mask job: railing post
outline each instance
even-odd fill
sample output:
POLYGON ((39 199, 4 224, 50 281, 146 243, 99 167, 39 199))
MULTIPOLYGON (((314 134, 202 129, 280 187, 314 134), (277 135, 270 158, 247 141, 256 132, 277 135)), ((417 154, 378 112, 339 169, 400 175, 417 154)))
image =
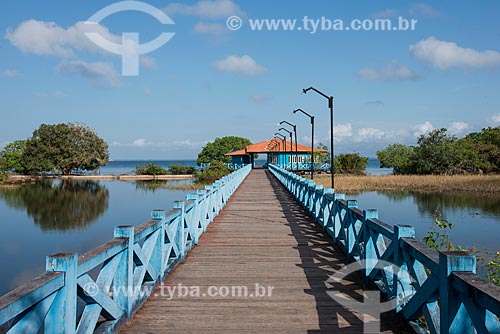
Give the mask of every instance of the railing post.
MULTIPOLYGON (((400 242, 400 238, 415 238, 415 229, 413 226, 405 225, 395 225, 393 238, 391 246, 393 246, 395 271, 393 274, 393 282, 388 282, 388 287, 392 288, 392 296, 393 296, 402 300, 414 293, 414 289, 411 283, 411 279, 408 266, 404 258, 400 242)), ((400 311, 403 305, 402 306, 400 302, 395 310, 400 311)))
POLYGON ((64 273, 64 285, 58 293, 57 297, 45 318, 44 325, 44 332, 47 334, 55 334, 59 333, 70 334, 74 334, 76 327, 77 297, 77 273, 78 255, 73 253, 58 253, 46 257, 46 271, 53 272, 60 272, 64 273))
POLYGON ((133 282, 133 258, 134 252, 133 248, 134 242, 134 226, 117 226, 114 231, 114 238, 119 239, 127 239, 127 246, 122 259, 119 264, 113 281, 114 287, 113 293, 117 295, 113 296, 117 303, 128 317, 132 314, 133 300, 136 291, 133 282))
POLYGON ((440 308, 440 334, 471 334, 475 333, 474 327, 460 298, 453 288, 451 282, 451 277, 452 272, 476 272, 476 257, 464 251, 456 251, 452 252, 439 252, 439 276, 440 281, 439 286, 440 308))
POLYGON ((183 261, 185 256, 186 243, 185 232, 185 202, 183 201, 174 201, 174 209, 179 210, 180 210, 179 221, 180 219, 179 225, 177 231, 177 236, 176 240, 179 251, 180 252, 179 257, 180 261, 183 261))

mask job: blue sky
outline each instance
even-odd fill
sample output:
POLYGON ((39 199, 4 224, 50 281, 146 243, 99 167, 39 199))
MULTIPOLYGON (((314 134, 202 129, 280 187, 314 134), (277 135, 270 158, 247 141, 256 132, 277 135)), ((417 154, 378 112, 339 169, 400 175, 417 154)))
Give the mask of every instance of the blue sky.
POLYGON ((174 32, 175 36, 161 48, 141 58, 140 75, 136 77, 121 76, 121 58, 96 47, 83 33, 82 22, 113 1, 5 1, 0 15, 0 100, 0 147, 15 139, 27 138, 41 123, 84 122, 108 142, 112 159, 193 159, 206 142, 225 135, 245 136, 256 142, 269 138, 278 130, 278 121, 285 120, 298 124, 299 142, 306 144, 310 141, 310 127, 307 118, 290 112, 297 107, 316 115, 316 141, 329 142, 329 116, 326 100, 312 93, 305 95, 300 90, 311 85, 335 97, 336 152, 357 152, 374 157, 376 151, 393 142, 415 143, 418 135, 434 128, 446 127, 459 136, 489 126, 500 126, 500 19, 500 3, 496 1, 448 1, 432 2, 398 1, 253 1, 249 0, 145 1, 163 10, 175 21, 175 25, 163 25, 145 13, 131 12, 116 13, 101 22, 100 31, 110 39, 120 40, 122 32, 139 32, 141 43, 149 42, 162 32, 174 32), (301 24, 305 16, 311 19, 343 20, 346 25, 355 19, 389 19, 396 23, 399 17, 418 20, 414 31, 287 31, 255 31, 250 28, 250 19, 296 19, 301 24), (234 32, 226 27, 226 19, 234 15, 241 17, 244 26, 234 32))

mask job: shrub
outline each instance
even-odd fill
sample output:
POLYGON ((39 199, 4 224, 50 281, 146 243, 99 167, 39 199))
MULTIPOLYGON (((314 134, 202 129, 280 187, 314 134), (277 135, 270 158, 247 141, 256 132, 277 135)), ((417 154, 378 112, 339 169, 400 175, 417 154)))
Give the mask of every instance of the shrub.
POLYGON ((147 163, 136 167, 134 171, 134 174, 139 175, 163 175, 167 174, 167 170, 163 168, 155 163, 147 163))
POLYGON ((184 165, 180 165, 177 164, 169 166, 167 171, 169 174, 176 175, 189 175, 194 174, 195 170, 195 168, 190 166, 184 165))
POLYGON ((196 175, 198 181, 204 183, 211 183, 221 178, 226 175, 230 174, 233 171, 222 162, 217 160, 215 160, 210 163, 210 166, 200 173, 196 175))
POLYGON ((369 159, 366 157, 364 157, 357 153, 352 153, 348 154, 341 154, 335 157, 334 165, 334 169, 336 173, 362 174, 366 168, 369 159))

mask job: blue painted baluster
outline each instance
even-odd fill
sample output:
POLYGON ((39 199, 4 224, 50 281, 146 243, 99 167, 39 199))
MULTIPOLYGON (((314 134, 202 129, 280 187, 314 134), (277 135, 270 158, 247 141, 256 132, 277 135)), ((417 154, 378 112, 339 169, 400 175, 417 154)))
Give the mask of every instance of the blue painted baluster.
POLYGON ((441 334, 475 334, 474 327, 465 307, 461 301, 457 292, 455 292, 451 282, 451 277, 452 272, 476 272, 476 257, 466 252, 460 251, 456 252, 439 252, 439 269, 440 281, 439 286, 440 308, 440 326, 441 334))
POLYGON ((77 285, 77 273, 78 255, 73 253, 60 253, 51 255, 46 258, 46 271, 56 272, 60 272, 64 273, 64 285, 58 293, 54 301, 45 318, 44 325, 44 332, 47 334, 74 334, 76 329, 77 285))
POLYGON ((199 237, 198 228, 200 223, 199 216, 199 195, 197 194, 190 194, 186 195, 186 200, 194 200, 194 207, 192 208, 192 212, 190 221, 187 222, 188 226, 189 234, 190 232, 194 244, 197 245, 199 241, 199 237))
POLYGON ((375 249, 376 245, 376 240, 372 237, 370 232, 369 225, 367 221, 371 219, 378 219, 378 211, 374 209, 370 209, 366 210, 363 210, 363 221, 364 219, 363 228, 364 254, 360 254, 361 257, 365 259, 366 263, 365 274, 367 281, 371 272, 376 265, 378 261, 378 257, 375 249))
MULTIPOLYGON (((411 279, 409 273, 408 265, 405 261, 401 247, 401 238, 415 238, 415 229, 413 226, 405 225, 395 225, 392 243, 394 258, 394 263, 400 270, 396 269, 392 274, 393 281, 390 280, 390 275, 386 275, 387 279, 387 285, 390 290, 389 294, 401 300, 410 296, 414 293, 414 289, 411 283, 411 279)), ((403 305, 399 305, 396 309, 396 311, 400 311, 403 305)))
POLYGON ((204 190, 197 190, 197 194, 199 198, 198 211, 199 218, 198 216, 200 226, 199 228, 198 235, 201 236, 206 230, 206 191, 204 190))
POLYGON ((123 311, 128 317, 132 314, 132 308, 136 291, 134 291, 133 278, 133 257, 134 253, 133 249, 134 239, 134 226, 117 226, 114 231, 114 237, 117 239, 127 239, 127 248, 122 252, 124 253, 117 268, 113 282, 114 286, 114 299, 123 311))
POLYGON ((346 214, 345 221, 346 245, 346 253, 351 257, 356 241, 355 232, 354 234, 356 219, 354 215, 350 209, 359 207, 356 200, 348 200, 347 205, 349 210, 346 214))
POLYGON ((333 189, 329 188, 324 188, 323 193, 321 207, 321 223, 324 231, 328 231, 328 227, 329 223, 332 218, 332 207, 333 201, 330 200, 330 198, 333 198, 334 194, 333 189))
POLYGON ((174 204, 174 209, 176 210, 180 210, 179 220, 177 228, 177 234, 175 242, 177 246, 180 253, 179 256, 180 261, 183 261, 185 256, 186 243, 185 222, 185 202, 183 201, 175 201, 174 204))

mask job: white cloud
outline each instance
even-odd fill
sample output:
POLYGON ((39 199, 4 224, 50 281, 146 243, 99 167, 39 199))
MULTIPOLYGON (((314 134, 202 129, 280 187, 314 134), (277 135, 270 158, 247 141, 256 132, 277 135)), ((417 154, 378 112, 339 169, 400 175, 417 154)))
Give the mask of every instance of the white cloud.
POLYGON ((12 78, 20 76, 22 74, 18 71, 13 69, 6 69, 2 74, 2 76, 8 78, 12 78))
POLYGON ((49 55, 63 57, 69 57, 74 56, 75 51, 81 51, 93 53, 109 53, 96 45, 86 37, 85 32, 97 32, 104 38, 110 41, 117 43, 121 42, 121 37, 114 35, 105 27, 99 24, 94 24, 90 25, 83 22, 79 22, 72 26, 67 28, 62 27, 53 22, 48 22, 33 20, 29 20, 21 23, 16 29, 8 28, 5 37, 14 46, 23 52, 38 55, 49 55))
POLYGON ((348 137, 351 137, 353 134, 352 127, 351 123, 347 123, 343 124, 338 124, 334 126, 334 138, 337 143, 337 141, 339 142, 348 137))
POLYGON ((255 95, 249 96, 249 98, 250 100, 256 103, 264 103, 269 101, 272 100, 273 96, 265 94, 257 94, 259 95, 255 95))
POLYGON ((157 65, 155 59, 151 57, 146 55, 142 55, 140 58, 140 65, 148 69, 156 69, 157 65))
POLYGON ((500 123, 500 113, 496 113, 498 114, 494 114, 488 119, 493 123, 500 123))
POLYGON ((146 145, 146 140, 144 139, 137 139, 133 141, 131 145, 137 147, 142 147, 146 145))
POLYGON ((422 3, 416 3, 410 7, 409 12, 410 14, 415 16, 430 17, 435 17, 440 15, 440 13, 432 7, 429 5, 422 3))
POLYGON ((427 62, 440 69, 446 69, 452 67, 460 67, 465 68, 469 67, 476 68, 486 68, 498 66, 500 65, 500 52, 492 50, 479 51, 469 48, 464 48, 459 46, 454 42, 448 42, 439 40, 434 37, 430 37, 420 41, 416 44, 409 47, 412 54, 421 61, 427 62))
POLYGON ((428 121, 425 122, 417 125, 412 128, 413 132, 413 136, 418 138, 418 137, 431 131, 434 129, 433 125, 428 121))
POLYGON ((399 16, 399 11, 395 9, 387 8, 383 10, 372 14, 371 17, 377 19, 381 19, 394 18, 398 16, 399 16))
POLYGON ((373 128, 361 128, 360 130, 359 128, 356 138, 353 140, 356 142, 360 142, 378 140, 382 139, 386 134, 385 132, 379 129, 373 128))
POLYGON ((258 65, 254 59, 247 55, 240 57, 232 55, 226 58, 226 59, 215 62, 214 66, 218 71, 225 72, 233 73, 238 75, 247 76, 253 76, 262 75, 268 72, 264 66, 258 65))
POLYGON ((216 19, 226 18, 235 15, 244 16, 245 14, 238 5, 231 0, 202 0, 192 5, 188 5, 181 3, 172 3, 168 5, 163 9, 167 14, 172 15, 180 14, 183 15, 195 16, 203 18, 216 19))
POLYGON ((193 27, 194 31, 201 34, 220 35, 221 35, 227 32, 227 27, 222 24, 217 23, 213 23, 199 22, 193 27))
POLYGON ((469 125, 467 123, 463 122, 452 122, 448 128, 449 132, 452 134, 460 134, 465 132, 469 129, 469 125))
POLYGON ((406 66, 395 63, 392 63, 378 70, 373 68, 363 68, 359 70, 357 74, 359 78, 363 79, 376 80, 376 79, 388 81, 405 80, 414 80, 418 78, 418 76, 416 73, 406 66))
POLYGON ((75 74, 92 81, 97 86, 103 86, 115 88, 122 85, 119 74, 116 71, 113 64, 108 62, 95 62, 73 61, 65 61, 57 66, 58 72, 64 74, 75 74))

